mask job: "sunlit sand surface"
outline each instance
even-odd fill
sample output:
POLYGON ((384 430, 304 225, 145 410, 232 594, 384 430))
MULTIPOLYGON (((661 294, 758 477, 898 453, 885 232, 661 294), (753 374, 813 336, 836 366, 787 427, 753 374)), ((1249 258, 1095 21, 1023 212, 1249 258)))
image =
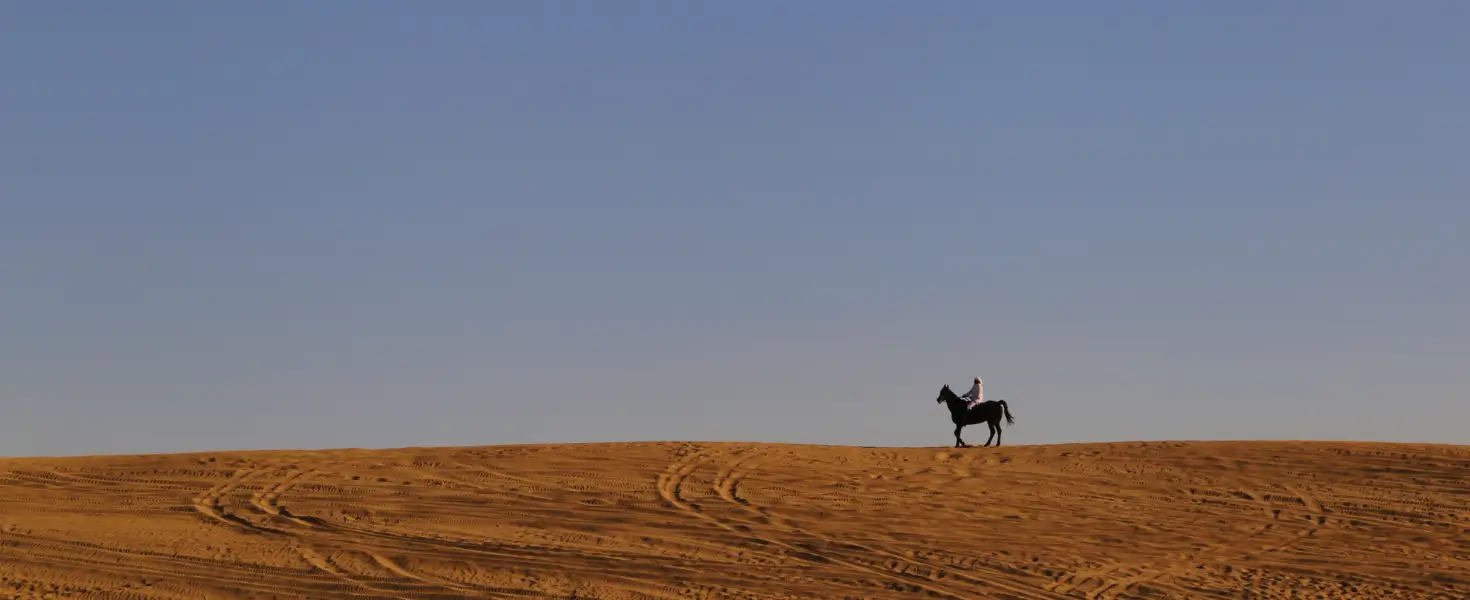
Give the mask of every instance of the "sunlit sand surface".
POLYGON ((730 598, 1269 599, 1470 598, 1470 448, 1459 446, 1275 442, 1090 444, 962 449, 870 448, 758 444, 673 442, 424 449, 258 452, 0 460, 0 598, 605 598, 698 599, 730 598))

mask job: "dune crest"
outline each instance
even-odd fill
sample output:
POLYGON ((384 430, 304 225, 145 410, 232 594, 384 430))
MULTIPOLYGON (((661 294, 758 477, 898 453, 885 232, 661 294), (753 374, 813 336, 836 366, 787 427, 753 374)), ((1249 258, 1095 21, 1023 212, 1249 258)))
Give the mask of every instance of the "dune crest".
POLYGON ((1470 598, 1470 448, 1461 446, 1294 442, 1159 442, 955 449, 670 442, 375 450, 286 451, 0 460, 0 598, 838 598, 998 598, 1027 600, 1161 598, 1470 598))

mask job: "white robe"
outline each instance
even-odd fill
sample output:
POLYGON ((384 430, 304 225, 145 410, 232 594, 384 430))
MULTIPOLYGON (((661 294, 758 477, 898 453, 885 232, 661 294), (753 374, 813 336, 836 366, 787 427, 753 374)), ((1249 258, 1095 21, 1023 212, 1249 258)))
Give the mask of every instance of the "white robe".
POLYGON ((970 400, 969 404, 972 406, 983 402, 983 381, 976 381, 970 390, 960 397, 963 399, 970 400))

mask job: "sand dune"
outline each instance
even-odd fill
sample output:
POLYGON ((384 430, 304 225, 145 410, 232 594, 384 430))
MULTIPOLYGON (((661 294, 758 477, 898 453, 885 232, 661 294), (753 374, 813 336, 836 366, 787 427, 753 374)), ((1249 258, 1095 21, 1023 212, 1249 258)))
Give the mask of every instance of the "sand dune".
POLYGON ((952 449, 903 449, 754 444, 664 443, 231 453, 0 460, 0 598, 823 598, 999 598, 1010 599, 1241 598, 1470 598, 1470 448, 1460 446, 1254 442, 1246 443, 1135 443, 952 449))

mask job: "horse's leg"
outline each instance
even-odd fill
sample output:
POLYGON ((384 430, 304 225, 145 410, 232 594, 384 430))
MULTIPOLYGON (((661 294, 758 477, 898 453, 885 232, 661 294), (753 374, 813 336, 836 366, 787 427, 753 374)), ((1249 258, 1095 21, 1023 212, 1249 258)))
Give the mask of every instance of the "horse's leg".
POLYGON ((997 447, 1001 445, 1001 438, 1003 434, 1003 429, 998 418, 995 424, 994 423, 994 427, 996 434, 996 445, 997 447))
POLYGON ((996 427, 995 423, 991 422, 986 422, 989 427, 990 433, 984 446, 990 446, 992 440, 995 436, 996 427))
POLYGON ((967 446, 961 438, 961 430, 963 427, 963 425, 957 425, 954 431, 954 435, 956 440, 955 448, 959 448, 967 446))

